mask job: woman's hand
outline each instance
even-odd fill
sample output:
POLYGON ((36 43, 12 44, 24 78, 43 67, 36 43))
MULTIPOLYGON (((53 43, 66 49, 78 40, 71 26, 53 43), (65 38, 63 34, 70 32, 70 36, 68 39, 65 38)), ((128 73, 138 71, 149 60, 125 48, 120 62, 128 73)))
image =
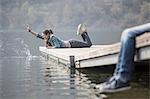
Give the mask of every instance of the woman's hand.
POLYGON ((53 48, 53 47, 48 44, 48 39, 44 39, 46 49, 47 47, 48 49, 53 48))
POLYGON ((48 45, 48 39, 44 39, 45 46, 47 47, 48 45))
POLYGON ((31 27, 30 29, 29 25, 27 25, 27 31, 30 32, 31 32, 31 27))
POLYGON ((32 29, 28 26, 30 25, 27 25, 27 28, 26 28, 28 32, 29 32, 35 36, 37 36, 37 33, 31 30, 32 29))
POLYGON ((54 47, 47 45, 49 46, 46 46, 47 49, 53 48, 54 47))

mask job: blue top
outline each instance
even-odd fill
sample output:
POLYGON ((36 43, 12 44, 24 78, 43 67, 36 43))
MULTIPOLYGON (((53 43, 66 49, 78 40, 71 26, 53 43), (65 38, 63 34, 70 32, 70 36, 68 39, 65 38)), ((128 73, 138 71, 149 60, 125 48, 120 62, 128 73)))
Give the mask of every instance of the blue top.
MULTIPOLYGON (((64 41, 60 39, 54 35, 50 35, 49 40, 48 38, 48 43, 49 43, 55 48, 64 48, 65 46, 64 41)), ((42 39, 44 39, 43 36, 42 36, 39 34, 38 33, 36 37, 42 39)))

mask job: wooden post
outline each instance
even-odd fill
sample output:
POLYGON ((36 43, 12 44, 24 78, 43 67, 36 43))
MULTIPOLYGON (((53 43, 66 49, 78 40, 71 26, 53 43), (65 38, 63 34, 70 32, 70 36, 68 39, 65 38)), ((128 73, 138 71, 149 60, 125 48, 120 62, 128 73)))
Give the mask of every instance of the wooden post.
POLYGON ((75 67, 76 69, 75 64, 75 60, 74 56, 70 56, 70 75, 74 74, 73 75, 75 74, 75 67))
MULTIPOLYGON (((76 72, 75 65, 75 60, 74 56, 70 56, 70 89, 76 90, 74 89, 76 89, 75 84, 75 76, 76 72)), ((75 94, 74 91, 70 94, 74 95, 75 94)))
POLYGON ((70 56, 70 66, 71 68, 75 68, 75 57, 74 56, 70 56))

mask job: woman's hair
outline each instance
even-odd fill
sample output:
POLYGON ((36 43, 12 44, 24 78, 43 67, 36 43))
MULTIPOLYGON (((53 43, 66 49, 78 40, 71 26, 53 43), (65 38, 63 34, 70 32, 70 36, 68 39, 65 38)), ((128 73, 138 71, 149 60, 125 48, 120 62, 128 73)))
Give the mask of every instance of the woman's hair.
POLYGON ((43 34, 47 35, 48 34, 53 34, 53 32, 50 28, 50 30, 45 30, 44 29, 43 34))

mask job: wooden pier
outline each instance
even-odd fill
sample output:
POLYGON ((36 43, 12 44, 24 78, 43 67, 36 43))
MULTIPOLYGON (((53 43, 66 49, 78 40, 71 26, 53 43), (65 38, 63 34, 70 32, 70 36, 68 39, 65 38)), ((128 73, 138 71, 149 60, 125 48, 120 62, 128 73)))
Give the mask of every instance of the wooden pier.
MULTIPOLYGON (((92 47, 88 48, 64 48, 48 49, 45 47, 39 47, 40 52, 41 50, 42 55, 49 59, 57 61, 57 63, 58 63, 70 66, 73 64, 75 64, 75 67, 78 68, 92 67, 97 66, 102 66, 107 65, 116 64, 118 59, 118 54, 120 50, 120 43, 114 43, 116 44, 106 45, 93 45, 92 47), (73 61, 71 60, 74 60, 74 63, 72 63, 73 61), (74 57, 74 59, 71 58, 74 57)), ((137 49, 135 57, 135 61, 137 61, 150 60, 150 33, 146 33, 136 38, 136 47, 137 49)))

